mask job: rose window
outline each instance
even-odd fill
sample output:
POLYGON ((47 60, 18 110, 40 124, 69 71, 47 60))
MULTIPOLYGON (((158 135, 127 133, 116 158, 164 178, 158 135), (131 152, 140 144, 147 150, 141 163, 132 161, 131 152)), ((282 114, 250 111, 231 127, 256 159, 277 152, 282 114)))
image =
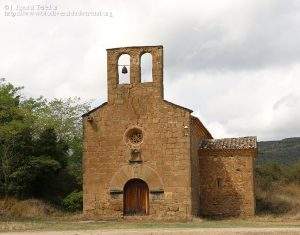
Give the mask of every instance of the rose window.
POLYGON ((135 145, 141 143, 143 139, 143 134, 141 130, 137 128, 134 128, 130 130, 127 133, 127 141, 130 142, 130 143, 135 145))

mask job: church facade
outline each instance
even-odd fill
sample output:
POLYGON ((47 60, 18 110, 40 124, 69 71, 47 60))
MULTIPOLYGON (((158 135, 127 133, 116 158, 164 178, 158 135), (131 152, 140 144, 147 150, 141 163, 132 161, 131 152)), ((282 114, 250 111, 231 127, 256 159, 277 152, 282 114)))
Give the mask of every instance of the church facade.
POLYGON ((132 215, 165 219, 169 218, 178 219, 186 219, 196 216, 253 216, 255 210, 253 169, 257 150, 256 137, 214 139, 198 118, 192 115, 192 110, 180 106, 164 100, 163 75, 163 46, 145 46, 107 49, 107 79, 108 101, 83 115, 84 137, 83 174, 83 208, 85 216, 97 218, 118 218, 132 215), (141 82, 141 56, 146 53, 150 53, 152 57, 152 81, 141 82), (127 84, 121 84, 119 80, 120 74, 118 60, 122 54, 130 55, 130 64, 124 65, 122 72, 131 74, 127 84))

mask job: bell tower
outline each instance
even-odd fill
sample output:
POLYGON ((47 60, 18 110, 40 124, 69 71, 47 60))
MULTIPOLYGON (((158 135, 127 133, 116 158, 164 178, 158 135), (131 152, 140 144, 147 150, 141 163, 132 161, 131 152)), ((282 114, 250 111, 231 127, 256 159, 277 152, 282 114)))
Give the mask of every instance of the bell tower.
POLYGON ((158 99, 163 99, 163 46, 140 46, 134 47, 128 47, 107 49, 107 72, 108 100, 108 104, 122 103, 122 97, 123 97, 129 94, 134 95, 135 93, 142 94, 146 94, 158 99), (146 53, 150 53, 152 58, 152 80, 145 82, 141 82, 141 57, 146 53), (122 65, 118 63, 120 56, 125 54, 129 55, 130 59, 129 64, 122 65), (120 73, 126 73, 127 71, 130 75, 129 82, 125 84, 121 84, 120 79, 120 73), (122 66, 120 71, 119 66, 122 66))

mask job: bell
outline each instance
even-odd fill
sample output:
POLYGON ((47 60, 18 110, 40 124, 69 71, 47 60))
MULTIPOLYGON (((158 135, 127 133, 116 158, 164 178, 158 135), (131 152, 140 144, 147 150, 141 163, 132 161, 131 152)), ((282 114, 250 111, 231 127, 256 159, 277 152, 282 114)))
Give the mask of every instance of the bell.
POLYGON ((128 72, 127 68, 126 67, 125 65, 122 69, 122 73, 125 74, 129 73, 128 72))

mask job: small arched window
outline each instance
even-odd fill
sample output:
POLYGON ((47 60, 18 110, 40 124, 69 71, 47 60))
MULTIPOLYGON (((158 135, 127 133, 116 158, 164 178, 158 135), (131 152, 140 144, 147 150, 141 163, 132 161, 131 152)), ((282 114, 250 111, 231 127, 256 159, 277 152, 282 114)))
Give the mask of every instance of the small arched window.
POLYGON ((220 188, 218 189, 223 188, 224 184, 223 180, 221 179, 223 178, 217 178, 217 188, 220 188))
POLYGON ((152 55, 150 53, 146 53, 141 56, 141 82, 151 82, 153 81, 152 74, 152 55))
POLYGON ((118 84, 130 84, 130 56, 127 54, 123 54, 119 57, 118 62, 118 84))

